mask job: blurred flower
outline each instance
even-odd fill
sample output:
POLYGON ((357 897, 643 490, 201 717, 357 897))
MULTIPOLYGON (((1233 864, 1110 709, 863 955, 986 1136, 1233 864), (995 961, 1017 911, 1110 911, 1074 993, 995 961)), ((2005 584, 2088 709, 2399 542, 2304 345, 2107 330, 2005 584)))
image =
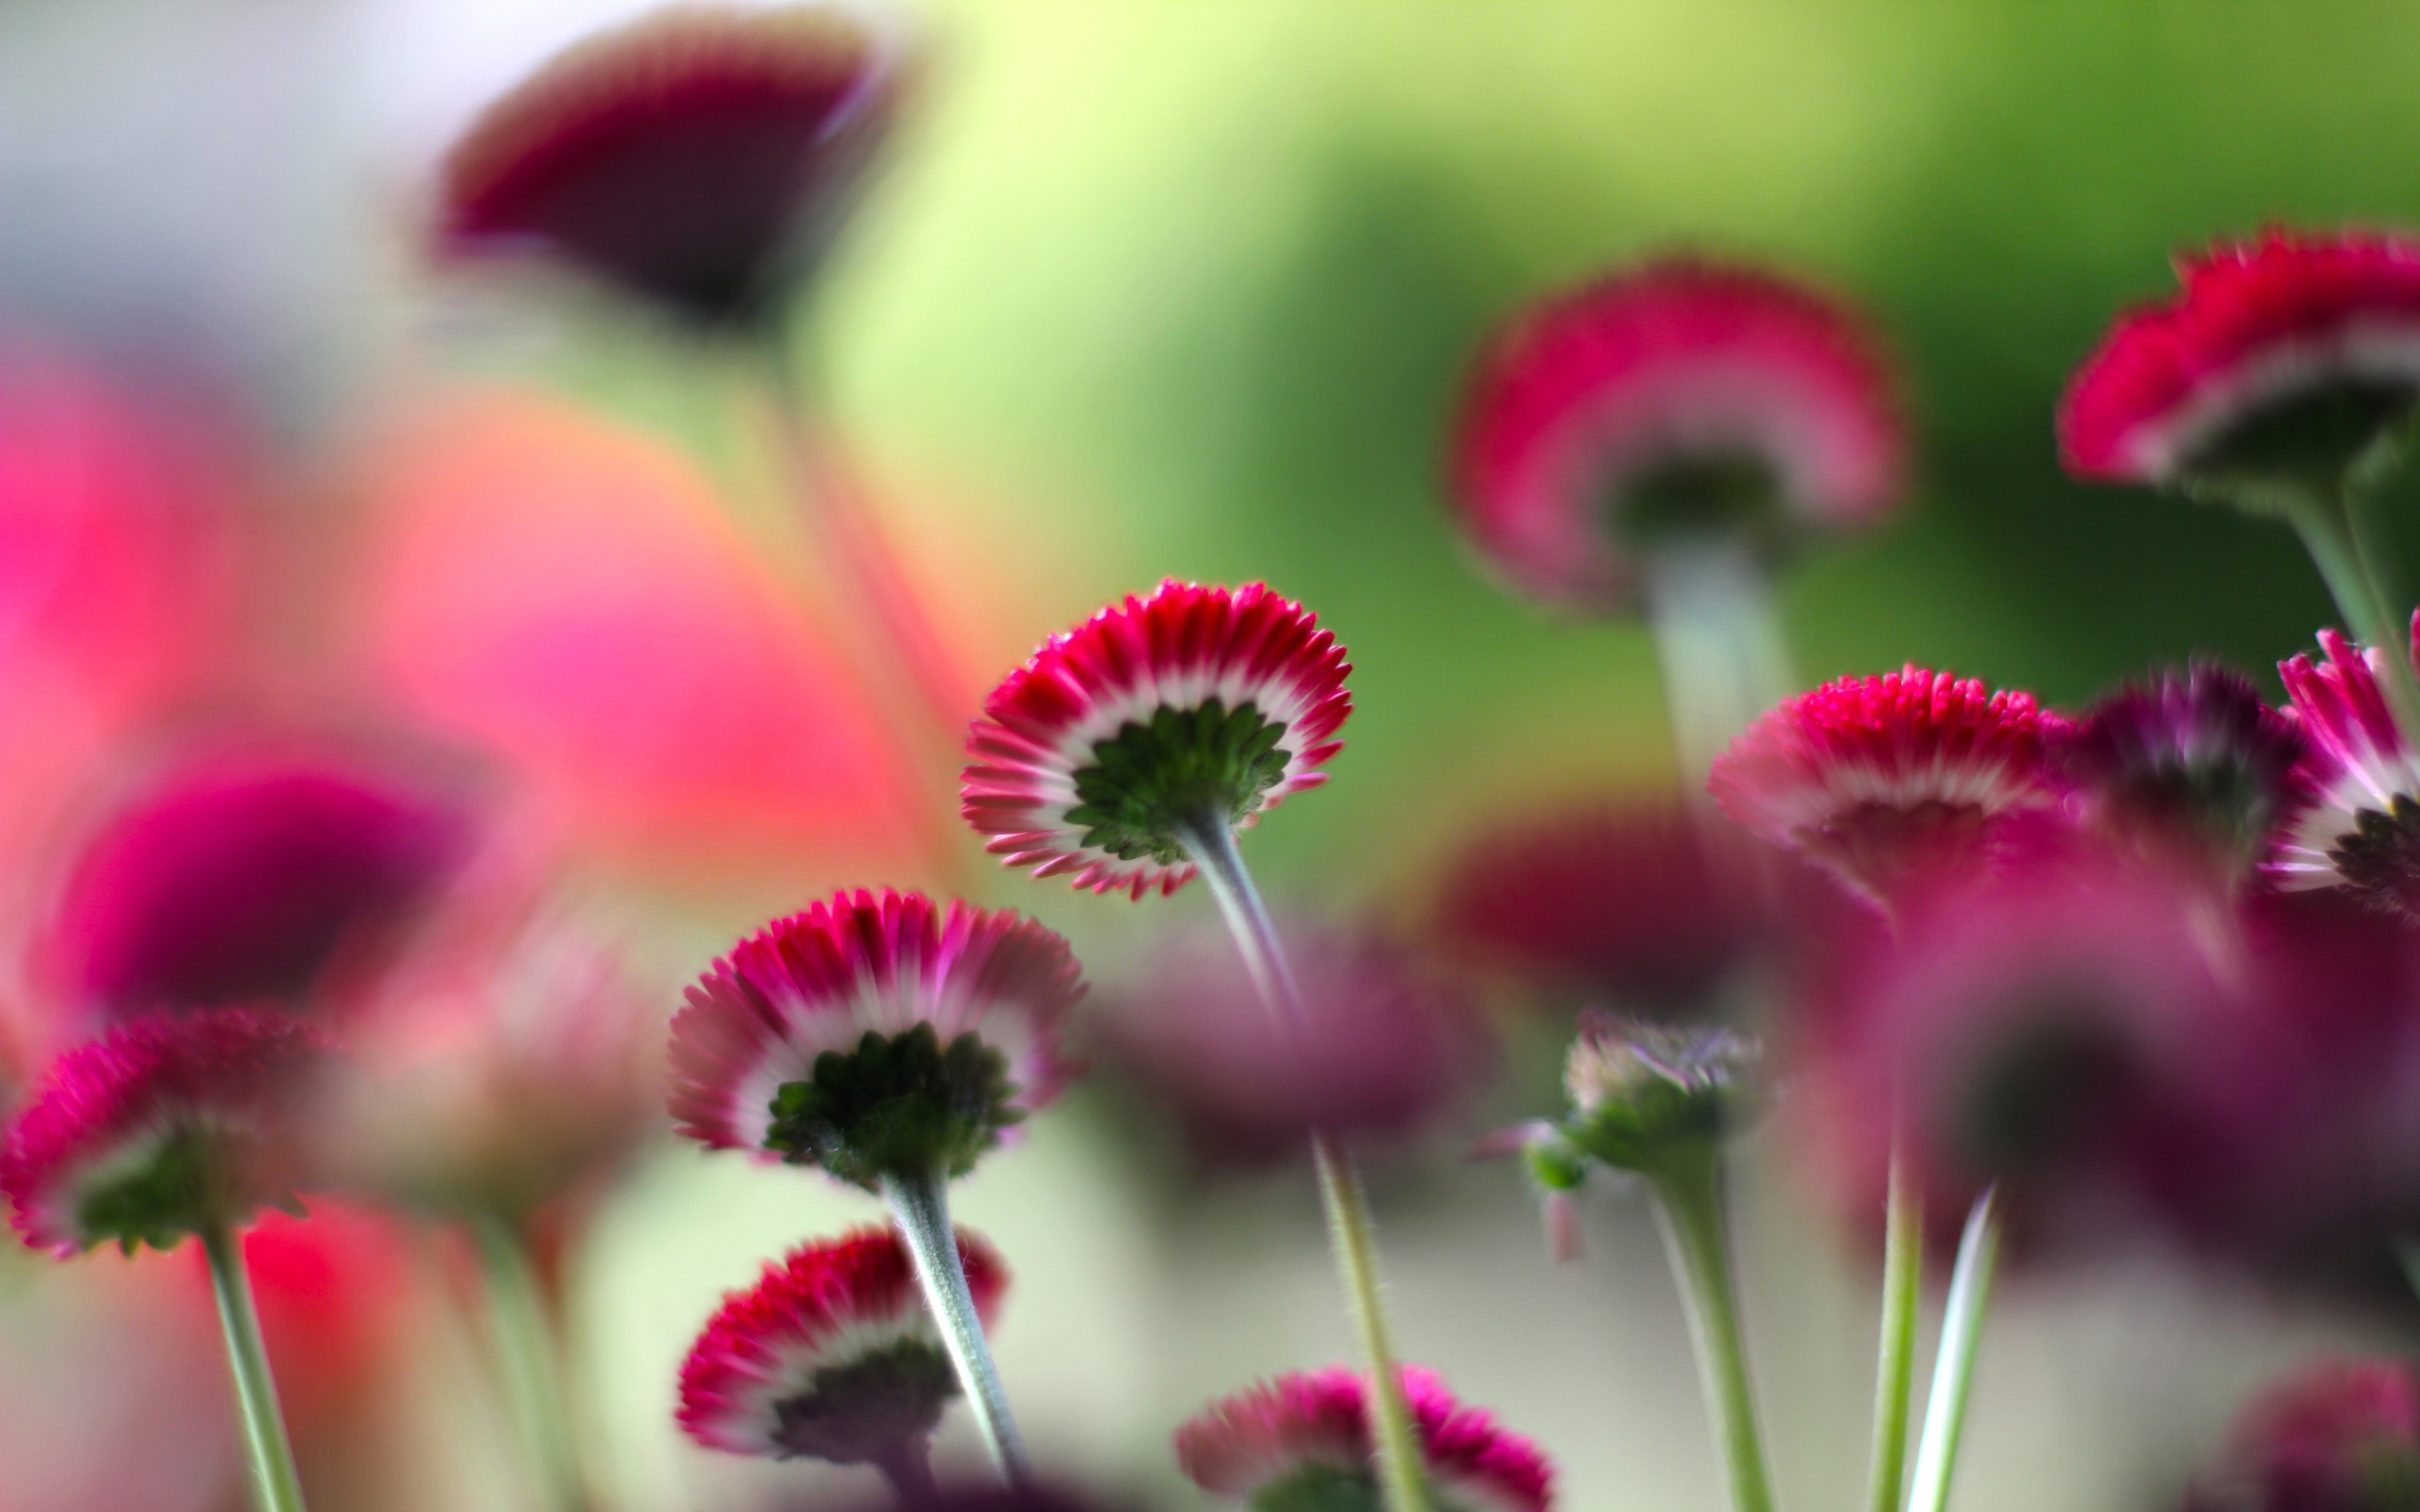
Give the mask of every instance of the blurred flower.
POLYGON ((895 60, 882 57, 873 39, 835 7, 670 6, 568 49, 487 110, 449 154, 441 186, 441 249, 458 256, 545 250, 695 321, 735 325, 773 318, 840 220, 862 164, 888 127, 897 82, 895 60))
POLYGON ((233 1005, 316 1006, 332 975, 380 962, 467 857, 474 835, 465 807, 394 766, 272 740, 201 752, 176 763, 101 823, 68 874, 37 956, 53 990, 78 1017, 107 1022, 151 1011, 233 1005))
POLYGON ((1256 582, 1238 590, 1167 580, 1147 599, 1131 596, 1049 641, 991 694, 971 733, 962 804, 966 818, 1012 867, 1037 866, 1037 877, 1071 872, 1078 888, 1172 893, 1195 874, 1181 832, 1199 824, 1250 827, 1262 810, 1327 780, 1318 768, 1342 747, 1334 737, 1351 710, 1343 649, 1314 615, 1256 582))
POLYGON ((1892 510, 1904 490, 1906 438, 1888 363, 1858 315, 1824 295, 1760 269, 1669 260, 1648 265, 1532 306, 1495 338, 1471 377, 1456 442, 1455 492, 1466 527, 1498 571, 1518 589, 1564 609, 1599 614, 1627 610, 1636 592, 1634 552, 1690 538, 1740 538, 1768 554, 1813 532, 1864 526, 1892 510))
POLYGON ((1553 814, 1527 823, 1493 826, 1451 863, 1435 911, 1443 936, 1478 960, 1505 968, 1529 986, 1611 999, 1627 1009, 1654 1018, 1700 1016, 1770 933, 1766 913, 1717 873, 1696 823, 1676 797, 1598 804, 1553 814))
MULTIPOLYGON (((808 1456, 841 1464, 893 1465, 905 1454, 921 1463, 925 1442, 959 1387, 921 1292, 909 1252, 890 1229, 870 1228, 799 1247, 767 1268, 752 1288, 729 1294, 696 1341, 681 1371, 678 1421, 693 1439, 710 1450, 778 1458, 808 1456)), ((961 1228, 956 1241, 975 1305, 987 1328, 1009 1281, 1005 1264, 985 1240, 961 1228)))
POLYGON ((2084 824, 2105 838, 2163 857, 2208 865, 2232 881, 2241 881, 2270 855, 2275 832, 2298 816, 2315 797, 2305 764, 2307 739, 2295 720, 2265 706, 2248 679, 2223 667, 2199 663, 2181 672, 2169 671, 2104 697, 2049 741, 2049 765, 2070 783, 2084 824))
POLYGON ((446 937, 405 959, 380 985, 348 1027, 349 1061, 327 1089, 320 1137, 324 1166, 338 1179, 418 1209, 524 1222, 537 1209, 614 1169, 650 1127, 662 1106, 656 1064, 665 1022, 654 993, 620 954, 591 933, 562 919, 540 919, 495 940, 446 937))
MULTIPOLYGON (((1377 1503, 1373 1440, 1367 1418, 1365 1380, 1346 1367, 1287 1374, 1211 1405, 1181 1426, 1175 1435, 1177 1458, 1185 1475, 1215 1495, 1242 1502, 1256 1512, 1305 1507, 1372 1507, 1377 1503)), ((1547 1512, 1552 1503, 1552 1468, 1536 1445, 1501 1428, 1485 1410, 1460 1404, 1432 1371, 1408 1366, 1399 1370, 1426 1468, 1441 1504, 1472 1512, 1547 1512)))
POLYGON ((1083 990, 1079 965, 1062 936, 1009 910, 986 911, 888 890, 843 892, 746 937, 693 988, 671 1027, 672 1109, 683 1132, 714 1148, 746 1149, 760 1159, 818 1165, 840 1179, 873 1188, 884 1176, 962 1175, 1028 1112, 1049 1102, 1075 1072, 1059 1045, 1064 1019, 1083 990))
POLYGON ((1372 933, 1298 929, 1286 941, 1306 1010, 1305 1022, 1284 1022, 1270 1013, 1233 948, 1223 938, 1199 933, 1171 934, 1143 960, 1114 1010, 1096 1021, 1109 1056, 1142 1090, 1151 1109, 1173 1118, 1203 1163, 1259 1163, 1300 1154, 1314 1129, 1366 1138, 1403 1137, 1432 1118, 1482 1076, 1491 1059, 1488 1037, 1471 998, 1404 948, 1372 933))
POLYGON ((2355 649, 2341 634, 2329 628, 2319 633, 2326 662, 2316 666, 2305 653, 2280 664, 2279 671, 2308 741, 2304 778, 2318 792, 2318 799, 2291 824, 2279 845, 2271 871, 2286 888, 2344 886, 2372 906, 2408 918, 2420 918, 2420 762, 2396 726, 2378 682, 2388 648, 2355 649))
POLYGON ((2061 794, 2044 755, 2045 739, 2062 734, 2067 722, 2021 691, 1987 693, 1982 682, 1910 666, 1891 675, 1844 678, 1786 700, 1754 721, 1715 762, 1707 788, 1728 816, 1772 844, 1801 852, 1887 909, 1920 878, 1953 876, 1981 861, 1998 820, 2016 812, 2055 807, 2061 794))
POLYGON ((2197 1491, 2187 1504, 2204 1512, 2401 1512, 2420 1503, 2420 1375, 2404 1360, 2343 1358, 2318 1363, 2263 1393, 2238 1417, 2224 1469, 2212 1485, 2197 1491))
POLYGON ((244 1009, 217 1009, 130 1022, 55 1060, 30 1102, 10 1125, 0 1157, 0 1186, 13 1204, 12 1220, 28 1244, 66 1257, 104 1243, 167 1249, 208 1224, 240 1221, 258 1206, 285 1200, 277 1159, 288 1096, 322 1064, 325 1046, 314 1030, 282 1015, 244 1009))
POLYGON ((2396 440, 2420 394, 2420 247, 2397 235, 2356 232, 2315 235, 2272 229, 2255 242, 2219 245, 2178 263, 2183 294, 2170 304, 2140 308, 2122 316, 2073 378, 2059 406, 2061 458, 2070 472, 2092 479, 2216 488, 2237 504, 2273 508, 2276 490, 2322 487, 2332 496, 2345 473, 2396 440))
POLYGON ((1739 1125, 1755 1091, 1761 1051, 1755 1042, 1720 1029, 1668 1028, 1627 1022, 1600 1011, 1586 1014, 1565 1061, 1564 1089, 1573 1109, 1559 1129, 1564 1143, 1616 1170, 1648 1171, 1662 1165, 1677 1149, 1711 1147, 1739 1125))

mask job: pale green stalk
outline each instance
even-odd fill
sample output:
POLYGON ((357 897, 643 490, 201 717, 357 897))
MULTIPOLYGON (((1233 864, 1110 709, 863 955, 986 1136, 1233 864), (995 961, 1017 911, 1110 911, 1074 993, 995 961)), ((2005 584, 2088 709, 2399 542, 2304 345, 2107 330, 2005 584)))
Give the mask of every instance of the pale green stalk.
POLYGON ((199 1232, 207 1259, 236 1394, 254 1512, 303 1512, 304 1505, 292 1451, 268 1362, 251 1286, 235 1235, 223 1220, 213 1220, 199 1232))
POLYGON ((1988 1188, 1978 1200, 1967 1220, 1954 1265, 1914 1471, 1909 1512, 1945 1512, 1961 1444, 1974 1369, 2000 1238, 1996 1188, 1988 1188))
POLYGON ((948 1173, 938 1168, 918 1176, 885 1175, 881 1180, 882 1194, 889 1201, 977 1428, 997 1468, 1011 1486, 1025 1487, 1033 1484, 1030 1465, 1015 1424, 965 1274, 947 1204, 948 1173))
POLYGON ((1897 1512, 1904 1501, 1906 1459, 1912 1394, 1923 1249, 1922 1202, 1902 1147, 1894 1139, 1889 1172, 1876 1411, 1869 1495, 1869 1512, 1897 1512))
POLYGON ((1720 1145, 1708 1142, 1670 1157, 1647 1173, 1673 1270, 1681 1287, 1700 1369, 1704 1400, 1722 1461, 1733 1512, 1772 1512, 1773 1500, 1762 1445, 1731 1262, 1720 1145))
POLYGON ((587 1512, 590 1503, 562 1397, 560 1351, 523 1228, 502 1217, 487 1216, 472 1220, 468 1227, 479 1258, 496 1369, 544 1504, 554 1512, 587 1512))

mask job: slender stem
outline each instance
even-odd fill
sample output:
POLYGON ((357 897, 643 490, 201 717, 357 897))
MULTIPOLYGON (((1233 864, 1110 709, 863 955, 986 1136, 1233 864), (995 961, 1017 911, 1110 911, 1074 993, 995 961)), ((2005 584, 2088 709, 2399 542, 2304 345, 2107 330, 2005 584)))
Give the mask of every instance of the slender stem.
POLYGON ((1869 1503, 1870 1512, 1897 1512, 1903 1503, 1923 1253, 1922 1199, 1901 1145, 1894 1140, 1890 1165, 1886 1213, 1881 1324, 1869 1503))
POLYGON ((880 1185, 908 1247, 977 1427, 996 1465, 1012 1486, 1025 1487, 1032 1484, 1031 1468, 1011 1411, 970 1290, 947 1207, 947 1174, 938 1169, 915 1176, 885 1175, 880 1185))
POLYGON ((1726 1470, 1733 1512, 1772 1512, 1772 1497, 1762 1447, 1730 1258, 1720 1148, 1710 1142, 1701 1149, 1671 1158, 1649 1174, 1670 1260, 1684 1295, 1701 1372, 1703 1390, 1726 1470))
POLYGON ((1914 1471, 1909 1512, 1944 1512, 1955 1469, 1999 1239, 1995 1188, 1986 1188, 1969 1214, 1955 1261, 1914 1471))
MULTIPOLYGON (((1374 1221, 1356 1163, 1348 1148, 1331 1132, 1314 1133, 1312 1147, 1331 1247, 1370 1368, 1380 1486, 1387 1512, 1426 1512, 1428 1503, 1423 1458, 1392 1346, 1384 1303, 1374 1221)), ((1264 1006, 1281 1024, 1298 1031, 1308 1028, 1308 1009, 1268 910, 1243 862, 1231 827, 1219 815, 1204 815, 1180 827, 1178 837, 1218 902, 1264 1006)))
POLYGON ((585 1512, 590 1503, 562 1398, 560 1352, 522 1228, 501 1218, 484 1216, 468 1226, 480 1261, 494 1360, 515 1422, 545 1504, 555 1512, 585 1512))
POLYGON ((233 1232, 223 1221, 215 1220, 200 1230, 235 1387, 255 1512, 303 1512, 304 1506, 297 1469, 267 1357, 249 1279, 233 1232))
POLYGON ((875 1457, 873 1463, 890 1484, 904 1512, 915 1512, 936 1505, 941 1494, 930 1464, 928 1441, 921 1435, 900 1440, 890 1451, 875 1457))
POLYGON ((1789 656, 1765 572, 1743 542, 1720 538, 1675 542, 1653 553, 1647 560, 1644 593, 1685 782, 1693 790, 1702 782, 1715 756, 1757 715, 1789 692, 1792 681, 1789 656))

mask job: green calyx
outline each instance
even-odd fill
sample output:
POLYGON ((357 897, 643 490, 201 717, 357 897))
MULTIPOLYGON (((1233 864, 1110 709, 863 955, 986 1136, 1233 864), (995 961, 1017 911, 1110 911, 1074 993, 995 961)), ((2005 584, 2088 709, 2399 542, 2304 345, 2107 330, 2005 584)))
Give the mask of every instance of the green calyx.
POLYGON ((1279 747, 1288 726, 1267 718, 1248 700, 1230 711, 1216 697, 1191 710, 1158 709, 1148 723, 1131 722, 1093 747, 1094 762, 1073 776, 1080 802, 1065 813, 1065 822, 1084 828, 1082 843, 1129 861, 1147 857, 1167 867, 1187 859, 1179 833, 1206 815, 1235 825, 1261 807, 1263 796, 1285 777, 1288 756, 1279 747))
POLYGON ((1307 1465, 1263 1486, 1249 1502, 1250 1512, 1382 1512, 1382 1498, 1374 1475, 1365 1471, 1347 1471, 1322 1465, 1307 1465))
POLYGON ((907 1338, 850 1363, 815 1371, 805 1391, 774 1403, 779 1425, 775 1437, 786 1457, 806 1456, 839 1464, 879 1462, 909 1441, 930 1433, 959 1388, 951 1364, 940 1346, 907 1338))
POLYGON ((2362 900, 2378 910, 2409 919, 2420 919, 2420 803, 2409 795, 2396 794, 2388 812, 2365 809, 2356 814, 2356 830, 2340 837, 2328 854, 2337 871, 2362 900))
POLYGON ((782 1084, 770 1104, 772 1122, 764 1143, 792 1163, 818 1165, 836 1177, 874 1191, 885 1175, 921 1177, 938 1170, 952 1177, 968 1173, 1006 1128, 1022 1120, 1006 1057, 970 1030, 942 1046, 930 1023, 919 1023, 895 1037, 868 1030, 851 1052, 826 1051, 816 1057, 810 1079, 782 1084))
POLYGON ((2399 381, 2352 380, 2331 383, 2261 407, 2215 437, 2179 466, 2180 485, 2189 495, 2218 500, 2256 513, 2289 513, 2306 499, 2338 497, 2348 488, 2373 484, 2395 464, 2420 404, 2420 387, 2399 381))
POLYGON ((182 1124, 165 1132, 143 1156, 104 1176, 82 1193, 76 1207, 76 1224, 87 1248, 114 1242, 128 1255, 144 1245, 164 1252, 211 1223, 228 1218, 236 1205, 228 1174, 229 1157, 224 1141, 200 1127, 182 1124))
MULTIPOLYGON (((1753 1042, 1722 1030, 1673 1030, 1592 1015, 1566 1058, 1565 1085, 1574 1108, 1559 1128, 1567 1150, 1617 1169, 1653 1174, 1676 1158, 1706 1152, 1746 1120, 1759 1052, 1753 1042)), ((1548 1186, 1568 1189, 1574 1164, 1565 1153, 1550 1146, 1531 1156, 1532 1171, 1548 1186)))
POLYGON ((1611 506, 1611 524, 1623 541, 1634 545, 1659 545, 1687 540, 1710 541, 1746 538, 1766 545, 1785 520, 1779 479, 1766 459, 1742 450, 1677 455, 1620 479, 1611 506))

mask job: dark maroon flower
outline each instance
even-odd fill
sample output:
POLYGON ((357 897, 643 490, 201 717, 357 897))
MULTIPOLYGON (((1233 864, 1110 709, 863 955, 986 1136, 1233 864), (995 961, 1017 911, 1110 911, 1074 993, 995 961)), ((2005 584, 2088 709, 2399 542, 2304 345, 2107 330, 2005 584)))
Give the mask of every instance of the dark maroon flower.
POLYGON ((2191 1507, 2232 1512, 2402 1512, 2420 1503, 2420 1378, 2410 1362, 2398 1359, 2344 1358, 2323 1361, 2272 1387, 2254 1400, 2238 1419, 2222 1471, 2189 1500, 2191 1507))
POLYGON ((671 6, 572 47, 490 107, 453 149, 443 170, 441 247, 458 255, 543 249, 693 319, 713 323, 749 322, 775 308, 838 219, 859 169, 888 124, 898 77, 874 40, 831 8, 752 9, 703 4, 671 6))
POLYGON ((1207 1165, 1263 1163, 1299 1153, 1311 1130, 1323 1129, 1381 1138, 1409 1135, 1472 1088, 1492 1066, 1492 1047, 1470 996, 1402 948, 1372 934, 1296 928, 1288 940, 1309 1018, 1302 1024, 1280 1022, 1265 1006, 1231 945, 1217 934, 1171 934, 1148 954, 1097 1027, 1105 1053, 1185 1135, 1192 1153, 1207 1165))
POLYGON ((469 855, 474 825, 464 806, 388 768, 296 747, 263 746, 207 754, 168 770, 103 822, 73 867, 40 954, 58 991, 75 1010, 108 1021, 150 1011, 230 1005, 307 1006, 341 964, 367 964, 389 949, 469 855))

